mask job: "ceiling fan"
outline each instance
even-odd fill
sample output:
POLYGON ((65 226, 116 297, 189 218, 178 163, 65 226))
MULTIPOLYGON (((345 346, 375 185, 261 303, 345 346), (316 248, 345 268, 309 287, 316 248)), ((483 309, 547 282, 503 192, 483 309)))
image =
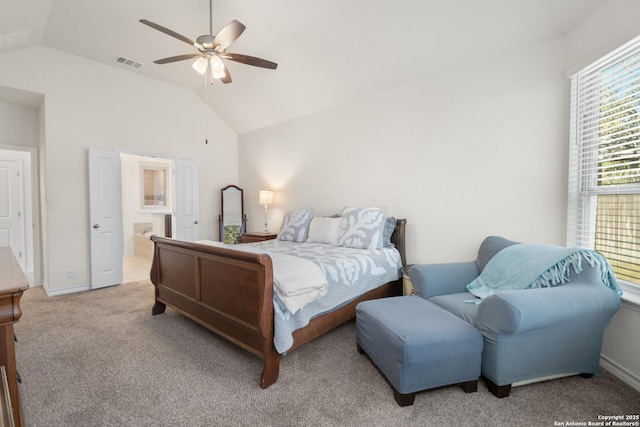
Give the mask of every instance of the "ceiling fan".
POLYGON ((210 15, 209 35, 200 35, 195 42, 185 36, 145 19, 138 21, 144 24, 197 48, 198 53, 180 55, 161 59, 153 62, 157 64, 164 64, 197 58, 192 67, 203 76, 210 68, 211 80, 212 85, 215 78, 226 84, 232 81, 230 74, 222 59, 228 60, 254 66, 270 69, 277 69, 277 64, 268 60, 246 55, 228 52, 226 50, 242 33, 246 27, 235 19, 224 27, 214 36, 212 30, 212 0, 209 3, 210 15))

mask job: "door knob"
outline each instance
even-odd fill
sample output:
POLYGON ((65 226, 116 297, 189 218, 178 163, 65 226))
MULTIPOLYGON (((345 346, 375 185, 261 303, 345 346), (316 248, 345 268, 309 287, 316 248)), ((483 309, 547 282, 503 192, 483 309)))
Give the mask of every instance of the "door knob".
POLYGON ((194 224, 198 224, 199 222, 200 221, 196 220, 195 219, 194 224))
POLYGON ((95 229, 97 229, 101 226, 98 224, 94 224, 93 227, 95 229))

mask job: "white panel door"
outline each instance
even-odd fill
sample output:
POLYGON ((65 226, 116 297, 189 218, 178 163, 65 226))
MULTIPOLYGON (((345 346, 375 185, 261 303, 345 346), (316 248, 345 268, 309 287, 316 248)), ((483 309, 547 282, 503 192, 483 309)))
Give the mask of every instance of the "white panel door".
POLYGON ((123 275, 123 244, 121 186, 121 163, 120 154, 116 152, 93 149, 89 149, 90 206, 91 248, 91 288, 95 289, 122 283, 123 275))
POLYGON ((25 268, 24 245, 24 221, 21 210, 21 196, 20 191, 22 183, 21 171, 22 167, 21 162, 14 160, 0 160, 0 246, 10 247, 24 272, 25 268))
POLYGON ((174 169, 175 173, 174 199, 176 204, 175 207, 175 230, 173 234, 175 239, 186 241, 194 241, 199 239, 199 186, 198 165, 196 161, 180 160, 176 160, 174 169))
POLYGON ((13 161, 1 160, 0 163, 0 246, 7 247, 11 246, 15 250, 13 247, 19 226, 17 208, 18 210, 17 177, 17 162, 13 161))

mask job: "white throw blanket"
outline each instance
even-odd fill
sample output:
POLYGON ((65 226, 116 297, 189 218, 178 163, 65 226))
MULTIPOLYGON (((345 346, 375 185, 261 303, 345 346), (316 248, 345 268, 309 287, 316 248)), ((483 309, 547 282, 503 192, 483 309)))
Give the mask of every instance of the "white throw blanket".
POLYGON ((268 253, 272 260, 274 288, 280 299, 290 312, 294 314, 307 304, 325 295, 328 289, 328 283, 324 275, 319 267, 311 261, 282 253, 268 253))
POLYGON ((207 240, 203 240, 196 242, 252 253, 266 253, 272 259, 274 289, 280 300, 293 315, 306 305, 325 295, 328 289, 328 283, 319 266, 309 260, 281 253, 269 253, 247 245, 230 245, 219 242, 207 240))

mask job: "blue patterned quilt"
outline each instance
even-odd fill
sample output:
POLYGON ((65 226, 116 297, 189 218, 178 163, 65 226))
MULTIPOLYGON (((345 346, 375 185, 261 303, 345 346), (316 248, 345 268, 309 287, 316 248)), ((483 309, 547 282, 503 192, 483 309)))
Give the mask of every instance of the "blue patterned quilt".
POLYGON ((299 243, 274 240, 244 244, 239 246, 249 245, 265 252, 284 253, 304 258, 317 264, 326 276, 329 286, 327 294, 293 314, 288 311, 274 294, 275 317, 274 346, 279 353, 284 354, 293 344, 293 331, 305 326, 316 316, 333 310, 351 301, 364 293, 401 277, 402 264, 399 252, 394 248, 387 248, 376 250, 355 249, 318 243, 299 243))

